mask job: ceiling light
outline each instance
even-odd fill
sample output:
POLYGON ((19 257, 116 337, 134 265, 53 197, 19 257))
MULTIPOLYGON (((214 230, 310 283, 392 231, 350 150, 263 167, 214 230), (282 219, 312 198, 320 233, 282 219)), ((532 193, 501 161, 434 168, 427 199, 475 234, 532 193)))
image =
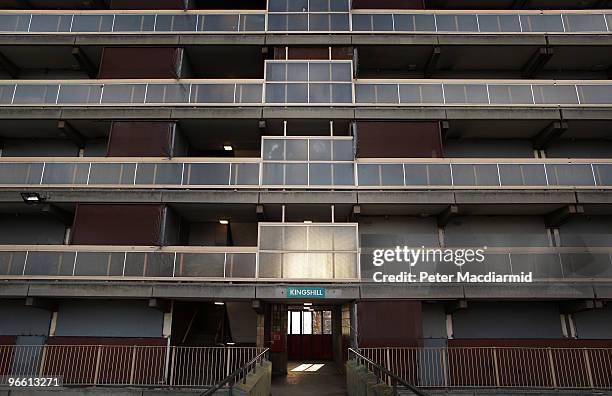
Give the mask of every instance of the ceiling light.
POLYGON ((222 305, 220 306, 224 305, 224 302, 214 302, 215 305, 222 305))
POLYGON ((35 204, 43 202, 45 199, 41 197, 39 193, 35 193, 25 192, 20 194, 24 202, 28 204, 35 204))
POLYGON ((312 303, 310 302, 306 302, 305 301, 304 306, 312 306, 312 303))
POLYGON ((229 222, 229 221, 225 219, 221 219, 220 221, 219 219, 219 223, 223 225, 227 225, 229 222))
POLYGON ((234 148, 230 145, 224 145, 223 147, 225 151, 232 151, 233 149, 234 148))
POLYGON ((305 220, 304 223, 307 224, 312 224, 312 221, 310 220, 305 220))
POLYGON ((227 342, 226 345, 231 346, 235 345, 235 343, 233 342, 227 342))

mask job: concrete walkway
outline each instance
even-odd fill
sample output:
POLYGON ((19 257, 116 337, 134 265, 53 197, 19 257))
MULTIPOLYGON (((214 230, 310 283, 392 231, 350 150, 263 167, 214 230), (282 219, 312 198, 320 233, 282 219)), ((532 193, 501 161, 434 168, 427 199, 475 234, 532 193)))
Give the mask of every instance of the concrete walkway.
POLYGON ((287 376, 280 376, 272 378, 272 396, 335 396, 346 395, 346 388, 345 377, 341 370, 331 361, 306 361, 302 362, 289 362, 287 376))

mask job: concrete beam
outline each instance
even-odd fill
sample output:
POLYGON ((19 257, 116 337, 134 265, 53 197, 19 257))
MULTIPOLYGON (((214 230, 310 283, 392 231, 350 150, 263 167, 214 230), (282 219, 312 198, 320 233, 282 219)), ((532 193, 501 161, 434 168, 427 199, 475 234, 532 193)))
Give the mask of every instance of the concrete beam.
POLYGON ((19 77, 21 71, 19 67, 9 59, 6 55, 1 52, 0 53, 0 67, 8 73, 11 77, 11 78, 16 79, 19 77))
POLYGON ((584 214, 584 207, 581 205, 575 205, 571 204, 559 209, 545 216, 545 222, 547 227, 558 227, 568 221, 572 216, 577 215, 584 214))
POLYGON ((429 57, 424 70, 424 77, 427 78, 431 78, 435 72, 437 68, 438 62, 441 55, 441 47, 437 46, 435 47, 434 47, 429 57))
POLYGON ((77 64, 74 69, 80 70, 84 70, 90 78, 96 78, 98 75, 98 68, 89 58, 79 47, 74 47, 72 50, 72 57, 76 60, 77 64))
POLYGON ((60 208, 55 205, 47 203, 41 206, 40 209, 41 212, 55 218, 65 225, 67 226, 71 226, 73 222, 73 214, 60 208))
POLYGON ((539 74, 550 60, 554 54, 553 48, 549 47, 539 47, 533 54, 523 67, 521 71, 522 78, 533 78, 539 74))
POLYGON ((57 127, 62 135, 71 140, 76 146, 80 148, 84 148, 86 144, 86 140, 84 136, 74 127, 69 122, 64 120, 59 120, 57 126, 57 127))
POLYGON ((25 306, 37 308, 53 312, 57 312, 58 308, 57 300, 53 300, 44 298, 34 297, 26 297, 25 302, 25 306))
POLYGON ((256 206, 256 214, 258 222, 263 222, 266 220, 266 216, 265 212, 264 205, 258 204, 256 206))
POLYGON ((444 211, 437 216, 437 222, 439 227, 443 227, 446 226, 451 219, 459 214, 459 207, 456 205, 449 205, 444 211))
POLYGON ((532 140, 533 144, 533 148, 537 150, 543 150, 547 148, 551 142, 557 139, 566 132, 568 128, 568 123, 559 121, 554 121, 536 135, 532 140))
POLYGON ((155 298, 150 298, 148 301, 148 305, 150 308, 154 308, 162 312, 167 313, 171 312, 171 302, 170 300, 155 298))
POLYGON ((536 299, 543 300, 568 299, 594 299, 594 290, 592 285, 588 283, 535 282, 526 284, 497 284, 493 285, 477 284, 468 284, 464 286, 465 294, 465 298, 470 299, 493 299, 524 300, 531 301, 536 299))
POLYGON ((446 314, 451 314, 456 312, 460 310, 463 310, 468 308, 468 304, 467 300, 455 300, 457 301, 452 301, 448 302, 444 305, 446 314))

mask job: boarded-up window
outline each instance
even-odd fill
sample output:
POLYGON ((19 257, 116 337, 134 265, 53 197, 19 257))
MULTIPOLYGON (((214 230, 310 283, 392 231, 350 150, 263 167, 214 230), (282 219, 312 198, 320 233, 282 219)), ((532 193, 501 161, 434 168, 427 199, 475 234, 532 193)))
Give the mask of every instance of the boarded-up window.
POLYGON ((73 225, 72 244, 77 245, 122 245, 153 246, 162 244, 162 228, 164 212, 164 205, 148 204, 78 204, 73 225))
POLYGON ((184 9, 185 4, 185 0, 111 0, 110 9, 135 9, 139 10, 148 9, 184 9))
POLYGON ((418 122, 391 121, 387 122, 369 121, 357 122, 357 158, 435 158, 442 157, 442 147, 439 122, 418 122))
POLYGON ((424 0, 353 0, 352 5, 352 9, 424 9, 424 0))
POLYGON ((174 122, 119 121, 112 124, 108 145, 107 156, 112 157, 168 157, 172 155, 172 137, 174 122))
POLYGON ((363 301, 357 303, 358 343, 360 347, 414 347, 418 345, 418 341, 422 336, 421 301, 363 301))
POLYGON ((160 48, 150 47, 146 48, 142 47, 135 48, 131 47, 105 47, 103 51, 102 59, 99 72, 99 78, 104 79, 122 78, 145 79, 174 79, 178 77, 178 64, 181 51, 177 48, 160 48))

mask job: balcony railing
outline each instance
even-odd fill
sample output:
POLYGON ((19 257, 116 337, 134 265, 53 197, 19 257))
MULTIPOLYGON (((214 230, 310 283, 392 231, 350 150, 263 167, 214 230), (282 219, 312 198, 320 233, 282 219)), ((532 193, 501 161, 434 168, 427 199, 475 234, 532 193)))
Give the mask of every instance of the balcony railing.
MULTIPOLYGON (((486 248, 483 261, 460 265, 431 258, 412 267, 406 262, 387 262, 381 266, 373 266, 373 248, 358 247, 356 225, 338 223, 297 225, 265 223, 264 230, 260 229, 260 247, 239 248, 235 247, 169 247, 46 245, 0 245, 0 279, 114 280, 198 281, 215 282, 263 282, 274 281, 295 282, 375 282, 382 278, 373 274, 394 275, 404 272, 419 275, 420 271, 432 274, 451 275, 461 274, 485 275, 492 271, 499 275, 517 275, 533 273, 533 281, 542 282, 572 281, 609 282, 612 277, 612 249, 605 247, 542 247, 486 248)), ((422 249, 448 249, 426 247, 422 249)))
POLYGON ((153 82, 141 80, 30 80, 17 83, 8 80, 0 81, 0 106, 157 106, 161 105, 182 106, 352 106, 475 106, 499 107, 518 106, 538 107, 583 106, 595 107, 612 105, 612 83, 608 81, 576 81, 558 80, 527 82, 515 80, 359 80, 337 81, 329 80, 279 81, 249 80, 157 80, 153 82))
POLYGON ((1 157, 0 162, 0 187, 7 188, 35 187, 92 188, 138 188, 245 189, 264 188, 398 190, 441 189, 607 189, 612 187, 612 160, 560 159, 359 159, 355 161, 339 160, 261 160, 257 158, 181 158, 167 159, 145 158, 94 158, 57 157, 51 158, 13 157, 1 157))
POLYGON ((446 348, 359 348, 359 353, 375 363, 380 365, 414 386, 425 388, 503 388, 608 389, 612 388, 612 349, 602 348, 555 348, 511 347, 450 347, 446 348))
POLYGON ((187 33, 191 34, 268 33, 282 32, 297 33, 437 33, 446 34, 461 33, 512 34, 521 33, 572 34, 591 33, 609 33, 612 26, 612 13, 599 11, 475 11, 413 10, 349 10, 348 1, 337 1, 326 7, 320 7, 321 2, 304 7, 299 3, 297 8, 286 4, 272 4, 269 11, 196 11, 192 10, 178 13, 174 11, 81 11, 77 13, 66 11, 0 11, 0 33, 21 34, 31 33, 40 34, 124 34, 187 33))
POLYGON ((7 385, 8 377, 60 377, 64 386, 93 386, 97 385, 118 386, 170 387, 211 387, 263 352, 265 348, 247 347, 191 347, 88 345, 38 345, 34 346, 14 345, 0 345, 0 385, 7 385))
MULTIPOLYGON (((532 281, 541 282, 572 281, 609 282, 612 277, 612 249, 607 247, 490 247, 484 248, 484 260, 468 262, 462 261, 448 262, 436 257, 441 257, 435 251, 455 250, 459 247, 413 247, 424 251, 429 251, 427 259, 422 258, 414 267, 405 262, 386 262, 381 266, 374 266, 373 261, 373 248, 368 248, 361 246, 361 282, 380 282, 383 275, 397 275, 404 271, 415 275, 418 280, 421 271, 431 274, 450 275, 467 274, 479 276, 494 272, 498 275, 512 275, 519 276, 525 274, 532 273, 532 281), (381 274, 375 276, 377 272, 381 274)), ((472 250, 483 249, 483 246, 466 248, 472 250)), ((458 282, 456 276, 452 282, 458 282)), ((376 249, 385 247, 381 246, 376 249)))

